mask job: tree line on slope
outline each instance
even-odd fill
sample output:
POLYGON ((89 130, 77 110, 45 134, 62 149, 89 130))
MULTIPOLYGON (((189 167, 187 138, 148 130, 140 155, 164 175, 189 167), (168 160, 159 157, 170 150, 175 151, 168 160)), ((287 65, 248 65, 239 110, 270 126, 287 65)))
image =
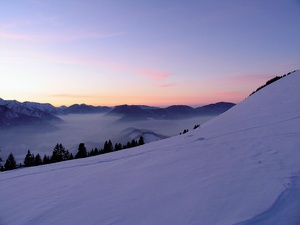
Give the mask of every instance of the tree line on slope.
POLYGON ((292 71, 288 73, 281 76, 277 76, 269 80, 263 85, 258 88, 253 92, 250 94, 250 96, 257 92, 265 87, 278 80, 293 73, 297 71, 298 70, 293 70, 295 71, 292 71))
POLYGON ((95 148, 88 152, 86 148, 84 143, 79 143, 78 150, 75 156, 67 150, 65 148, 62 144, 57 143, 54 148, 51 156, 46 155, 42 158, 39 153, 35 155, 28 150, 22 165, 17 163, 14 156, 11 152, 2 167, 1 163, 2 159, 0 156, 0 171, 12 170, 17 168, 26 167, 36 166, 54 163, 59 162, 76 159, 89 157, 121 150, 135 147, 145 144, 144 139, 142 135, 138 140, 133 140, 125 145, 123 145, 120 143, 112 144, 111 140, 105 141, 103 148, 99 149, 95 148))
MULTIPOLYGON (((17 164, 13 154, 11 152, 5 162, 4 166, 1 165, 2 159, 0 156, 0 171, 12 170, 17 168, 26 167, 36 166, 54 163, 81 158, 89 157, 121 150, 135 147, 145 144, 144 139, 142 135, 138 140, 133 140, 125 145, 123 145, 120 143, 112 144, 111 140, 105 141, 104 145, 102 149, 95 148, 88 152, 86 148, 84 143, 80 143, 78 147, 78 151, 75 156, 67 150, 65 148, 62 144, 57 143, 54 148, 51 156, 44 154, 43 160, 39 153, 35 155, 28 150, 24 160, 22 164, 17 164)), ((189 132, 188 128, 184 130, 180 135, 189 132)), ((193 129, 196 129, 200 127, 200 125, 196 124, 193 129)))

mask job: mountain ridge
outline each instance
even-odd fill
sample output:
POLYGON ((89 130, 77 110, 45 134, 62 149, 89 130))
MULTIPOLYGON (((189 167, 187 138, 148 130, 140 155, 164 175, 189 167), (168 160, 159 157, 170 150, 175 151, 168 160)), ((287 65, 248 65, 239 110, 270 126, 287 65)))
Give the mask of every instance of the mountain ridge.
POLYGON ((163 119, 167 120, 178 119, 188 118, 200 116, 214 115, 218 115, 224 112, 229 109, 235 105, 234 103, 222 102, 211 104, 200 107, 195 108, 185 105, 174 105, 164 108, 149 108, 143 109, 138 106, 134 105, 122 105, 114 107, 111 111, 106 114, 109 115, 121 115, 122 117, 119 121, 141 120, 156 119, 163 119))
POLYGON ((209 114, 217 115, 227 110, 236 104, 232 103, 227 103, 221 102, 204 106, 202 107, 195 108, 185 105, 175 105, 164 108, 142 105, 119 105, 114 107, 100 106, 95 106, 84 104, 74 104, 68 107, 65 106, 55 107, 49 103, 41 103, 25 101, 26 102, 20 102, 16 100, 4 100, 0 97, 0 106, 2 106, 2 110, 0 112, 0 117, 1 119, 0 126, 13 126, 30 124, 30 122, 39 124, 44 123, 57 123, 64 122, 59 117, 60 115, 77 114, 104 113, 108 115, 117 115, 122 116, 121 121, 156 119, 176 119, 187 118, 197 116, 201 116, 209 114), (5 107, 15 113, 15 117, 14 118, 11 113, 9 118, 8 112, 4 113, 5 107))

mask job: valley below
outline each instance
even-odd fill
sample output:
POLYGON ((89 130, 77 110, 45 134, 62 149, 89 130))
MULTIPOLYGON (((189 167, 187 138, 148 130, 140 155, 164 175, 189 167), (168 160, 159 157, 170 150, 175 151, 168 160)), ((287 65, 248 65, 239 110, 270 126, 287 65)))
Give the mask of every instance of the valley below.
POLYGON ((94 148, 102 149, 105 140, 110 140, 114 143, 119 143, 124 144, 143 135, 146 143, 178 135, 186 129, 191 130, 197 124, 201 125, 207 121, 215 117, 215 115, 200 116, 186 119, 166 120, 162 120, 152 119, 136 121, 120 121, 121 116, 115 115, 107 115, 104 113, 92 113, 90 114, 70 114, 57 116, 64 121, 54 126, 44 125, 27 125, 7 128, 1 128, 0 133, 0 142, 1 156, 5 159, 11 153, 13 153, 18 163, 23 163, 24 158, 28 150, 35 154, 39 153, 41 156, 45 155, 51 155, 54 147, 57 143, 62 143, 65 148, 74 154, 77 151, 79 143, 84 143, 88 151, 94 148))

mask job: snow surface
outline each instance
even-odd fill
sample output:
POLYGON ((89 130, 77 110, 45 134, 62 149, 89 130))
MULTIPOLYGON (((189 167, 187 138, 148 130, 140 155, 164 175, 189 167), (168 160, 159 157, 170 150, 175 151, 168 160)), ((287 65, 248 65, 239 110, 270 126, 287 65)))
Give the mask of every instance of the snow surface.
POLYGON ((5 172, 0 174, 0 224, 18 225, 27 224, 62 224, 66 225, 83 224, 163 224, 232 225, 265 224, 295 225, 300 224, 300 85, 300 72, 298 71, 264 88, 223 114, 208 122, 201 127, 186 134, 155 142, 135 148, 89 158, 48 165, 5 172))

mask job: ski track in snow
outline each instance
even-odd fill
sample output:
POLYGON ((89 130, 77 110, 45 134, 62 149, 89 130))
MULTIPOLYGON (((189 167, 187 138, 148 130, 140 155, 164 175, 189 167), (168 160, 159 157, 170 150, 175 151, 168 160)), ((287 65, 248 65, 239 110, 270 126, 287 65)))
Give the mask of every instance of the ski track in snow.
POLYGON ((290 178, 291 182, 289 186, 282 192, 280 194, 270 208, 264 212, 246 221, 239 223, 234 225, 266 225, 264 224, 282 225, 288 224, 295 225, 299 225, 300 223, 299 213, 300 205, 300 176, 295 176, 290 178))

